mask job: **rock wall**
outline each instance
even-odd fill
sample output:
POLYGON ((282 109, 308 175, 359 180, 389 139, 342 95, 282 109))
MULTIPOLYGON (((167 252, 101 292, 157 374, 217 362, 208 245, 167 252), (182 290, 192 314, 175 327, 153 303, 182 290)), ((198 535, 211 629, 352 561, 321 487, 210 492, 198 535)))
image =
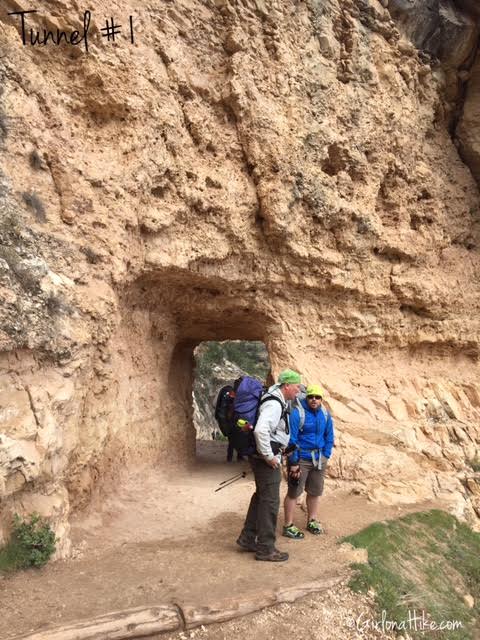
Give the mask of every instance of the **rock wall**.
POLYGON ((469 167, 478 184, 480 184, 480 129, 479 125, 480 119, 480 57, 477 53, 476 61, 467 74, 468 81, 463 108, 456 132, 460 154, 463 160, 469 167))
MULTIPOLYGON (((7 0, 0 16, 2 80, 0 226, 0 450, 1 532, 6 537, 12 511, 38 510, 51 517, 63 544, 59 554, 68 553, 68 515, 130 464, 189 461, 193 456, 192 389, 193 349, 201 340, 262 340, 268 348, 274 374, 287 365, 300 369, 308 381, 321 381, 328 389, 339 436, 331 472, 343 482, 380 500, 394 501, 439 496, 474 524, 480 512, 478 489, 471 465, 479 446, 479 187, 456 147, 475 146, 479 122, 472 107, 477 67, 471 68, 478 40, 478 21, 468 4, 438 3, 442 40, 422 38, 400 3, 279 0, 166 0, 138 5, 118 0, 114 16, 125 30, 116 43, 108 42, 101 30, 114 9, 103 0, 92 3, 87 54, 83 45, 22 46, 20 19, 6 12, 30 9, 20 0, 7 0), (129 15, 133 15, 134 45, 127 34, 129 15)), ((60 0, 25 18, 32 28, 82 29, 83 9, 60 0)))

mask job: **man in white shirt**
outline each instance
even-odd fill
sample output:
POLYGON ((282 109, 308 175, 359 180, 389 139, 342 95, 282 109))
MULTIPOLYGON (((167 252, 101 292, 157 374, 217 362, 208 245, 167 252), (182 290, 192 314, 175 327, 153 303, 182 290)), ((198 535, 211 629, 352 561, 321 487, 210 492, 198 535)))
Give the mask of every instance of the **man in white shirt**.
POLYGON ((254 552, 257 560, 280 562, 288 560, 288 553, 282 552, 275 548, 277 519, 280 503, 279 491, 281 479, 281 450, 287 446, 289 441, 289 428, 288 419, 289 401, 293 401, 300 391, 301 377, 295 370, 287 369, 280 373, 277 384, 269 388, 266 394, 262 397, 258 417, 254 431, 257 453, 251 457, 250 461, 255 478, 256 490, 251 499, 243 529, 237 541, 238 545, 243 549, 254 552))

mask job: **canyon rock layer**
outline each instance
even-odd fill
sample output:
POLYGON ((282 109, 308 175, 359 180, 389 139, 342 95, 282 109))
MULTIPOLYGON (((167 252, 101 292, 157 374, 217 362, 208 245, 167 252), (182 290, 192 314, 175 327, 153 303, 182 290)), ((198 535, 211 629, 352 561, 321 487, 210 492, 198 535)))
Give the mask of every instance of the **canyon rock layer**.
MULTIPOLYGON (((92 492, 108 485, 122 469, 139 464, 186 464, 195 456, 192 411, 193 348, 203 340, 245 339, 265 342, 275 374, 286 365, 301 370, 305 380, 324 384, 337 429, 337 443, 329 473, 347 486, 376 500, 396 503, 437 497, 453 512, 477 526, 480 513, 480 488, 475 470, 480 437, 479 324, 480 227, 479 166, 480 153, 478 19, 474 2, 435 1, 427 12, 419 0, 307 0, 198 0, 92 3, 86 44, 22 44, 21 16, 7 13, 33 9, 23 0, 5 0, 0 15, 2 86, 0 125, 2 148, 0 207, 0 481, 2 539, 6 538, 12 513, 36 510, 49 517, 60 540, 58 555, 69 553, 68 514, 89 502, 92 492), (112 17, 122 27, 114 42, 106 37, 105 21, 112 17)), ((26 35, 44 29, 83 32, 85 6, 57 0, 25 16, 26 35)))

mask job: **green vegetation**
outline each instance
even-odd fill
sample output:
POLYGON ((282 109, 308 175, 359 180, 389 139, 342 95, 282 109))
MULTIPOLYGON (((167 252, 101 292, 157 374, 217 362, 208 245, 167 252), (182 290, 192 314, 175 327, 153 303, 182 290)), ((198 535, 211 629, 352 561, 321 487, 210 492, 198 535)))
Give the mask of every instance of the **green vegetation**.
POLYGON ((43 167, 43 163, 41 158, 36 149, 33 149, 30 154, 29 157, 30 166, 35 170, 40 171, 43 167))
POLYGON ((270 368, 270 364, 266 347, 261 341, 234 341, 212 342, 202 342, 195 350, 195 377, 193 390, 195 401, 199 411, 198 429, 202 431, 202 437, 210 437, 213 430, 221 440, 214 416, 214 409, 218 393, 221 387, 227 384, 232 384, 236 378, 242 375, 250 375, 265 381, 270 368))
MULTIPOLYGON (((462 626, 454 630, 446 628, 425 632, 443 640, 472 640, 479 637, 480 593, 480 535, 447 513, 439 510, 410 514, 397 520, 376 523, 354 535, 346 537, 343 541, 368 550, 369 563, 353 565, 355 572, 350 582, 351 590, 364 592, 373 589, 380 619, 384 616, 387 621, 409 621, 409 615, 421 617, 423 612, 427 619, 445 627, 446 621, 460 621, 462 626), (475 605, 471 609, 464 599, 467 594, 473 597, 475 605)), ((412 638, 426 637, 419 629, 420 621, 417 630, 411 625, 405 628, 412 638)))
POLYGON ((82 246, 84 247, 80 247, 80 251, 84 254, 86 258, 88 263, 93 264, 97 264, 101 262, 102 262, 102 256, 94 251, 91 247, 87 246, 82 246))
MULTIPOLYGON (((18 242, 21 238, 21 231, 22 233, 21 223, 17 215, 9 211, 8 212, 3 206, 0 211, 1 214, 0 219, 0 238, 2 245, 10 244, 14 241, 18 242)), ((0 179, 4 176, 0 174, 0 179)))
POLYGON ((200 376, 205 377, 211 377, 212 373, 212 368, 217 365, 223 366, 226 360, 236 365, 246 374, 259 377, 263 379, 265 378, 270 368, 267 351, 265 346, 262 342, 256 341, 249 342, 245 341, 226 341, 222 342, 206 342, 201 344, 196 351, 196 357, 197 369, 200 376))
POLYGON ((37 221, 43 223, 47 220, 45 208, 43 204, 38 195, 34 192, 23 192, 22 195, 24 201, 27 206, 32 210, 37 221))
POLYGON ((50 316, 53 316, 61 314, 70 315, 72 314, 72 307, 66 303, 62 295, 59 294, 49 293, 45 300, 46 309, 47 309, 50 316))
POLYGON ((12 571, 32 567, 40 567, 47 563, 50 558, 55 551, 55 535, 48 523, 37 514, 33 513, 28 520, 23 520, 16 514, 14 518, 13 530, 11 538, 7 545, 0 549, 0 571, 12 571))
POLYGON ((480 457, 477 456, 477 457, 470 461, 469 462, 470 467, 471 467, 474 472, 480 472, 480 457))
POLYGON ((24 290, 37 296, 41 291, 39 282, 40 280, 39 275, 32 269, 25 265, 25 262, 17 249, 11 246, 0 246, 0 258, 6 261, 9 267, 24 290))

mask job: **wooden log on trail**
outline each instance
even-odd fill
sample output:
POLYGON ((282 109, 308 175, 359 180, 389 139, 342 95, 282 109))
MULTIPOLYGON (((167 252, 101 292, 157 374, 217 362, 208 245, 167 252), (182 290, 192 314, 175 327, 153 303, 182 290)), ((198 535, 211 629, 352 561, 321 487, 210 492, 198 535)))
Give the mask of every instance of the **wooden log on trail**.
POLYGON ((220 601, 214 605, 196 606, 182 606, 183 615, 187 629, 216 622, 222 622, 248 614, 269 606, 286 602, 293 602, 298 599, 309 594, 319 592, 332 587, 339 583, 345 577, 341 575, 293 586, 282 587, 268 592, 250 593, 244 598, 235 598, 220 601))
POLYGON ((269 606, 286 602, 292 602, 304 596, 331 588, 340 582, 345 577, 341 575, 326 578, 298 585, 281 587, 275 590, 252 593, 243 598, 232 598, 220 601, 212 605, 197 606, 189 605, 163 605, 130 609, 119 612, 114 612, 85 621, 73 623, 52 629, 47 629, 16 637, 11 640, 129 640, 151 636, 163 632, 187 629, 216 622, 222 622, 254 612, 269 606))
POLYGON ((85 621, 74 623, 49 630, 45 629, 29 634, 15 637, 11 640, 125 640, 150 636, 157 633, 177 630, 184 627, 177 607, 173 605, 160 605, 146 608, 145 607, 129 609, 124 611, 114 612, 85 621))

